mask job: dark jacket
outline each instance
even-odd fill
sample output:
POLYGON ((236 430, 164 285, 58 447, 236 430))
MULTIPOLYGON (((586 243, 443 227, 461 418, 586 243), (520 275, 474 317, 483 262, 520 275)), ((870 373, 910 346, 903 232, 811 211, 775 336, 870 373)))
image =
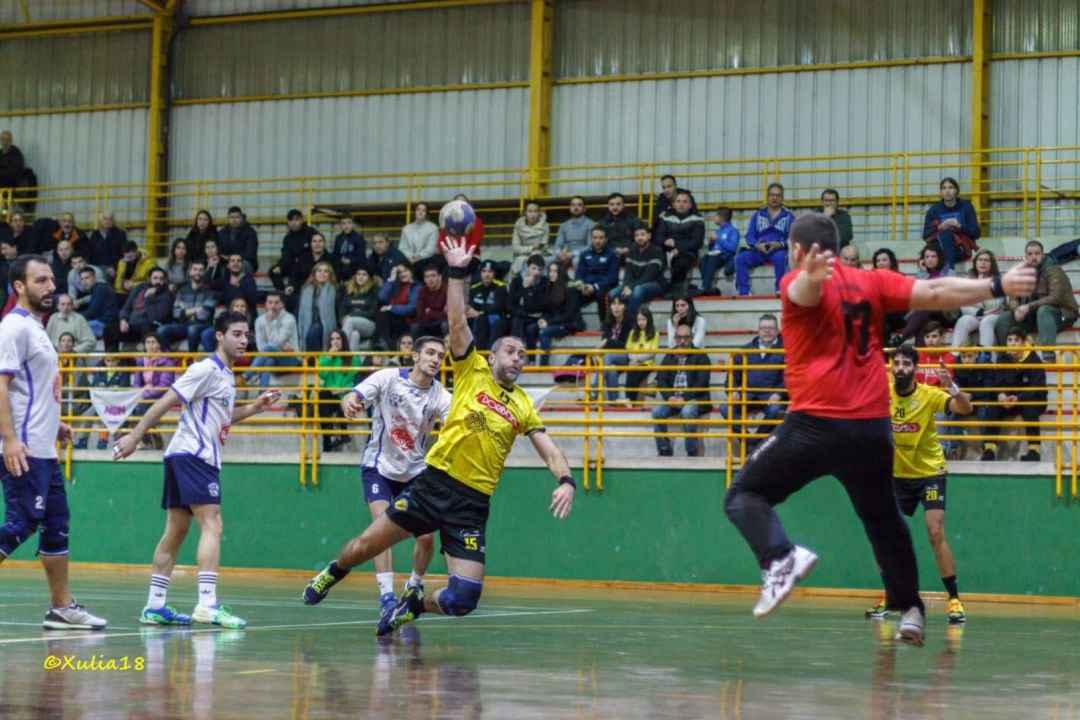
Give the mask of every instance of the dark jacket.
POLYGON ((167 287, 161 287, 149 298, 144 297, 146 290, 150 287, 149 283, 141 283, 133 288, 119 312, 119 318, 138 328, 147 330, 160 324, 170 323, 172 317, 173 299, 167 287))
POLYGON ((102 268, 107 267, 116 268, 123 254, 122 249, 127 240, 126 232, 119 228, 114 227, 109 230, 107 235, 103 235, 99 228, 92 231, 88 238, 88 246, 85 257, 88 263, 102 268))
POLYGON ((256 272, 258 268, 258 238, 257 231, 245 221, 236 229, 227 224, 219 229, 219 249, 222 256, 227 258, 229 254, 239 254, 250 267, 252 272, 256 272))
POLYGON ((924 240, 929 240, 934 238, 939 234, 938 227, 943 220, 953 218, 957 219, 961 226, 959 232, 963 235, 975 240, 980 237, 981 232, 976 213, 970 201, 958 197, 954 206, 950 208, 940 201, 929 208, 925 217, 923 235, 924 240))
POLYGON ((490 285, 486 285, 482 282, 478 282, 471 285, 469 291, 469 305, 475 310, 485 315, 494 315, 505 316, 507 309, 507 301, 508 293, 506 285, 498 280, 494 280, 490 285))
MULTIPOLYGON (((853 227, 849 213, 845 210, 838 207, 832 219, 837 226, 840 243, 839 247, 842 248, 853 242, 853 227)), ((814 209, 816 212, 823 213, 825 206, 820 206, 814 209)))
MULTIPOLYGON (((738 354, 733 357, 733 362, 736 366, 745 368, 746 376, 744 386, 743 370, 733 370, 731 390, 740 392, 743 387, 749 388, 746 392, 753 393, 765 393, 769 390, 774 391, 783 396, 785 392, 784 373, 783 368, 769 369, 756 369, 756 366, 773 365, 781 365, 785 362, 783 354, 753 352, 745 354, 738 354)), ((755 338, 741 347, 753 350, 759 350, 758 339, 755 338)), ((782 349, 784 343, 779 336, 771 349, 782 349)))
POLYGON ((240 297, 244 299, 250 312, 254 313, 258 303, 258 289, 256 281, 251 273, 245 273, 241 275, 238 286, 231 282, 232 274, 227 267, 223 266, 211 284, 215 290, 220 293, 222 302, 227 309, 235 298, 240 297))
POLYGON ((58 258, 54 257, 50 264, 54 277, 54 281, 56 289, 54 295, 65 294, 69 294, 67 279, 72 267, 70 259, 65 262, 61 262, 58 258))
MULTIPOLYGON (((681 353, 669 352, 664 356, 661 366, 678 366, 680 356, 686 357, 686 365, 693 366, 705 366, 699 369, 687 369, 687 388, 708 388, 710 383, 711 363, 709 356, 705 354, 682 355, 681 353)), ((669 400, 674 393, 673 387, 676 375, 678 371, 674 369, 663 369, 656 372, 656 387, 664 400, 669 400)), ((686 401, 707 402, 711 400, 711 393, 707 390, 687 391, 683 396, 686 401)))
POLYGON ((543 317, 549 325, 561 325, 566 326, 573 332, 579 332, 585 329, 585 325, 581 311, 581 295, 575 288, 567 288, 563 301, 558 307, 550 307, 548 313, 543 317))
POLYGON ((0 188, 12 188, 18 186, 23 174, 25 163, 24 157, 18 147, 13 144, 8 153, 0 152, 0 188))
POLYGON ((598 254, 591 245, 579 257, 575 279, 587 284, 609 289, 613 288, 618 282, 620 263, 619 257, 609 246, 605 245, 604 250, 598 254))
POLYGON ((672 238, 680 254, 687 254, 697 257, 702 250, 704 244, 705 230, 705 224, 703 219, 693 211, 681 216, 671 211, 661 218, 655 242, 662 248, 666 247, 665 241, 672 238))
POLYGON ((340 233, 335 237, 332 250, 333 254, 338 260, 342 280, 346 280, 354 274, 357 268, 365 266, 366 258, 366 242, 363 235, 355 230, 348 234, 340 233))
MULTIPOLYGON (((1022 357, 1019 363, 1023 367, 1015 368, 995 368, 990 381, 994 398, 1001 392, 1010 395, 1015 394, 1021 403, 1035 402, 1041 403, 1044 411, 1048 398, 1046 374, 1041 361, 1036 352, 1028 350, 1022 357)), ((1010 359, 999 358, 999 362, 1015 362, 1010 359)))
MULTIPOLYGON (((956 362, 951 368, 954 383, 963 391, 971 394, 971 400, 976 402, 995 401, 997 392, 988 389, 993 383, 993 370, 989 368, 975 368, 964 364, 958 358, 956 362)), ((976 362, 980 364, 989 362, 989 358, 984 357, 982 352, 976 362)))
POLYGON ((350 316, 356 316, 374 320, 380 306, 377 289, 373 287, 366 293, 349 294, 346 284, 342 284, 339 289, 338 306, 338 314, 341 321, 350 316))
POLYGON ((200 261, 205 261, 206 257, 205 252, 205 244, 207 240, 219 241, 218 230, 214 224, 210 224, 205 232, 201 232, 197 227, 192 227, 185 238, 185 243, 187 250, 187 258, 189 262, 200 261))
POLYGON ((318 262, 326 262, 331 265, 334 275, 338 275, 338 267, 337 258, 327 250, 317 260, 312 254, 310 248, 296 259, 291 273, 286 273, 286 284, 299 288, 306 282, 315 266, 318 262))
POLYGON ((306 253, 310 254, 310 241, 316 232, 311 226, 304 224, 296 232, 290 231, 283 236, 280 255, 277 265, 286 277, 295 271, 295 265, 300 256, 306 253))
MULTIPOLYGON (((656 198, 653 209, 652 227, 653 237, 655 238, 662 216, 673 211, 673 203, 661 192, 656 198)), ((691 201, 690 214, 699 215, 700 213, 695 200, 692 194, 690 194, 691 201)), ((683 192, 689 193, 690 192, 682 188, 677 188, 673 195, 683 192)))
POLYGON ((605 321, 603 327, 602 332, 603 342, 601 347, 605 349, 624 349, 628 338, 635 324, 634 319, 628 317, 624 317, 623 321, 617 324, 612 321, 605 321))
POLYGON ((130 360, 121 360, 121 366, 115 371, 110 371, 103 363, 95 367, 93 371, 88 374, 88 382, 91 387, 107 388, 126 388, 131 387, 132 379, 132 373, 124 369, 123 366, 130 364, 130 360))
POLYGON ((635 243, 626 257, 626 265, 622 284, 630 289, 649 282, 664 283, 663 273, 666 266, 666 259, 664 251, 651 242, 642 251, 635 243))
POLYGON ((115 322, 119 319, 119 310, 116 295, 105 282, 96 282, 91 290, 89 303, 84 307, 80 311, 87 320, 97 320, 107 324, 115 322))
POLYGON ((388 281, 392 270, 395 264, 401 260, 407 260, 404 254, 399 251, 396 247, 389 247, 387 251, 384 255, 379 255, 372 253, 366 258, 366 264, 371 277, 380 277, 384 282, 388 281))
POLYGON ((643 222, 638 217, 625 208, 617 217, 609 213, 598 223, 607 231, 608 245, 611 249, 630 248, 634 245, 634 233, 637 228, 645 227, 643 222))
POLYGON ((1045 305, 1060 308, 1065 324, 1070 325, 1078 318, 1078 306, 1070 280, 1063 269, 1051 257, 1044 257, 1043 261, 1037 270, 1037 282, 1032 295, 1020 301, 1010 300, 1008 305, 1012 310, 1020 304, 1027 304, 1031 309, 1033 319, 1038 307, 1045 305))
POLYGON ((545 276, 529 287, 525 287, 520 274, 515 274, 508 293, 508 309, 511 316, 535 318, 543 317, 550 312, 548 300, 549 282, 545 276))

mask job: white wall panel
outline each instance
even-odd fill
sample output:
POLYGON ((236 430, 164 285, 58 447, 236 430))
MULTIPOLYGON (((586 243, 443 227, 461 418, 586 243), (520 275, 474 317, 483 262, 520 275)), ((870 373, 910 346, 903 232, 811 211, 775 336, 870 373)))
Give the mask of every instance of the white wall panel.
POLYGON ((1002 61, 993 63, 991 77, 991 144, 996 147, 1070 146, 1080 144, 1080 57, 1027 60, 1002 61))

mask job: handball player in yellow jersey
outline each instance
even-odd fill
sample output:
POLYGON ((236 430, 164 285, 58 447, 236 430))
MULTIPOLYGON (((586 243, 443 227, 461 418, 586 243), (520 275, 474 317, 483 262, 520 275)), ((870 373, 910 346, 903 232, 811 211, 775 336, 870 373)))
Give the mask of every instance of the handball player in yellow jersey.
POLYGON ((508 335, 494 342, 489 358, 482 358, 475 349, 466 314, 466 272, 474 253, 463 240, 450 237, 442 244, 450 275, 447 303, 454 388, 447 421, 427 456, 427 467, 362 534, 347 543, 337 558, 310 581, 302 594, 305 604, 316 605, 349 571, 411 535, 420 536, 438 530, 449 575, 448 585, 426 596, 419 587, 411 587, 381 616, 376 634, 384 636, 427 611, 456 616, 466 615, 476 608, 482 589, 486 548, 485 532, 490 500, 516 436, 527 435, 557 482, 549 509, 557 519, 567 518, 572 508, 576 486, 565 458, 548 435, 528 394, 515 384, 527 357, 522 339, 508 335))

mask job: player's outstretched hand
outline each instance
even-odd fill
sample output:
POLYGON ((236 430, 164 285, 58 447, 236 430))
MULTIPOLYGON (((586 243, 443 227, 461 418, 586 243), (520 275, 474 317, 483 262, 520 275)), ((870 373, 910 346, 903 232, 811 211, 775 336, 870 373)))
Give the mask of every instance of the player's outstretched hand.
POLYGON ((282 392, 278 389, 274 388, 266 391, 257 396, 253 403, 255 407, 254 413, 261 413, 267 409, 280 399, 282 392))
POLYGON ((1036 270, 1025 263, 1021 263, 1013 267, 1002 275, 1002 286, 1006 294, 1013 297, 1025 297, 1031 295, 1037 281, 1036 270))
POLYGON ((442 244, 442 251, 449 266, 459 268, 467 268, 473 259, 475 249, 466 249, 467 244, 464 238, 456 238, 448 235, 442 244))
POLYGON ((814 244, 804 256, 800 265, 801 268, 812 282, 819 283, 825 282, 831 278, 836 261, 833 251, 822 251, 818 245, 814 244))
POLYGON ((113 460, 121 460, 133 454, 137 448, 139 441, 132 432, 118 439, 113 448, 113 460))
POLYGON ((564 519, 571 513, 574 498, 575 488, 571 485, 567 483, 562 483, 552 492, 552 500, 549 509, 557 519, 564 519))
POLYGON ((8 472, 15 477, 20 477, 25 473, 29 471, 29 467, 27 457, 32 454, 26 446, 18 439, 12 440, 5 440, 3 444, 4 465, 8 472))
POLYGON ((360 412, 364 411, 366 406, 363 399, 355 392, 349 392, 341 399, 341 408, 344 416, 350 420, 356 419, 360 412))
POLYGON ((60 422, 58 427, 57 436, 57 440, 65 446, 72 444, 74 437, 73 429, 66 423, 60 422))

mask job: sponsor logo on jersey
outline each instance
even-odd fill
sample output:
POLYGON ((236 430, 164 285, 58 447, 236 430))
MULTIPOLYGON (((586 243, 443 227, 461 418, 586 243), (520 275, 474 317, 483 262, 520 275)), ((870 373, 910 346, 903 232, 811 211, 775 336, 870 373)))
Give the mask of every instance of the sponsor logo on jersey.
POLYGON ((893 423, 892 428, 894 433, 916 433, 920 431, 921 427, 919 423, 913 423, 909 422, 907 423, 893 423))
POLYGON ((519 423, 507 406, 489 395, 485 392, 481 391, 476 398, 478 403, 494 412, 505 420, 515 428, 515 430, 519 429, 519 423))
POLYGON ((396 426, 390 430, 390 436, 395 445, 399 448, 406 451, 413 451, 416 446, 415 439, 405 426, 396 426))

